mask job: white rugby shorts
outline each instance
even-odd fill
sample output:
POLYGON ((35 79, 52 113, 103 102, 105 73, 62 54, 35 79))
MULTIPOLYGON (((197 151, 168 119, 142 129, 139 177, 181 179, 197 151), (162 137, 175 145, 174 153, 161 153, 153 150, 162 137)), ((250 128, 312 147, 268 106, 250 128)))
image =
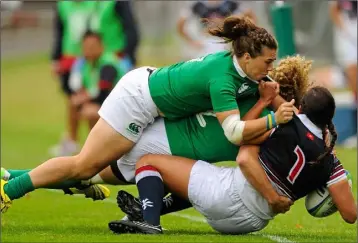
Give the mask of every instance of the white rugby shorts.
MULTIPOLYGON (((121 157, 117 162, 117 168, 127 182, 131 183, 135 183, 135 166, 137 161, 143 156, 147 154, 156 154, 171 155, 171 152, 165 128, 164 119, 162 118, 157 118, 154 123, 149 125, 144 131, 141 137, 137 142, 130 152, 121 157)), ((116 174, 113 170, 112 171, 116 174)))
POLYGON ((103 119, 113 128, 119 133, 128 139, 136 143, 142 134, 147 125, 153 123, 158 114, 156 106, 150 95, 148 82, 149 74, 148 68, 155 69, 150 67, 142 67, 137 69, 136 69, 129 72, 122 77, 106 99, 98 112, 101 118, 103 119))
POLYGON ((197 161, 193 167, 190 176, 188 190, 189 201, 193 204, 194 208, 202 214, 206 219, 209 225, 218 232, 229 234, 243 234, 261 230, 268 224, 269 220, 261 218, 248 209, 237 191, 240 187, 235 179, 236 171, 239 168, 234 168, 218 167, 203 161, 197 161))

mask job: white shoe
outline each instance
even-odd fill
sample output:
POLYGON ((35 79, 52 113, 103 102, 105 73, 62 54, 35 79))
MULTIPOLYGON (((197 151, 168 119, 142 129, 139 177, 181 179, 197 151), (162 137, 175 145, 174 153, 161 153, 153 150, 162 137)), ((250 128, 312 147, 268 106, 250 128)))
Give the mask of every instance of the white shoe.
POLYGON ((51 155, 55 157, 64 156, 70 156, 75 154, 80 151, 79 150, 80 147, 78 143, 69 139, 68 139, 64 138, 66 139, 62 139, 60 143, 50 148, 49 152, 50 154, 51 155))

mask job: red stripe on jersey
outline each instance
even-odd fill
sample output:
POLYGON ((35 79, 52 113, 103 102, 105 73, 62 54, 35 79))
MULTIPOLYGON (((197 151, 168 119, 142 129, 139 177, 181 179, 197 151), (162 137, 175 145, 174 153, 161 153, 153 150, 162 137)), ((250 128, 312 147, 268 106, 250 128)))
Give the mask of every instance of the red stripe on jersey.
POLYGON ((158 172, 158 170, 154 167, 150 165, 145 165, 147 166, 143 166, 139 168, 135 171, 135 175, 137 175, 142 172, 145 171, 154 171, 158 172))
POLYGON ((104 80, 100 80, 99 84, 99 88, 102 90, 108 90, 112 89, 112 83, 108 81, 104 80))
POLYGON ((344 168, 343 167, 340 163, 339 165, 338 165, 333 169, 332 174, 333 174, 338 171, 344 168))
POLYGON ((288 179, 293 185, 299 174, 302 170, 304 166, 305 162, 305 157, 303 152, 299 146, 298 145, 295 149, 295 152, 297 156, 297 159, 294 165, 289 173, 288 179))
POLYGON ((63 56, 62 56, 59 62, 60 67, 60 71, 63 73, 70 72, 71 69, 76 60, 76 56, 71 56, 65 55, 63 56))
POLYGON ((336 172, 330 176, 330 180, 329 178, 330 181, 333 180, 338 177, 342 175, 343 174, 345 174, 345 170, 342 168, 340 171, 336 172))

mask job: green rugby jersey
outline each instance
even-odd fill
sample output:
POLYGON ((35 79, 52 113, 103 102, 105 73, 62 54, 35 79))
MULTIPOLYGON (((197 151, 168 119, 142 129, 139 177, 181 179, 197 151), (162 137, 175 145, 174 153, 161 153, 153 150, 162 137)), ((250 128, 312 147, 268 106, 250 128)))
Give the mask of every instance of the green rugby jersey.
POLYGON ((62 51, 63 55, 74 56, 78 56, 82 54, 81 45, 82 39, 85 32, 89 29, 92 18, 92 16, 95 12, 96 5, 96 1, 61 1, 57 2, 58 13, 63 24, 62 51))
MULTIPOLYGON (((102 67, 108 65, 112 66, 116 69, 117 73, 116 82, 124 75, 124 73, 121 68, 120 63, 120 59, 113 53, 108 52, 104 52, 100 57, 95 63, 95 66, 90 63, 86 61, 85 60, 81 69, 81 73, 83 80, 83 85, 89 92, 95 96, 100 92, 98 82, 99 84, 100 78, 100 74, 102 67)), ((115 84, 114 82, 113 87, 115 84)))
MULTIPOLYGON (((220 124, 216 117, 211 113, 202 113, 175 121, 171 120, 165 119, 165 125, 170 148, 173 155, 181 156, 193 159, 197 159, 204 160, 210 163, 229 160, 235 160, 238 153, 239 147, 228 141, 220 124)), ((252 96, 239 103, 239 107, 241 116, 242 117, 254 106, 257 101, 256 97, 252 96)), ((269 114, 270 110, 266 109, 259 115, 262 117, 269 114)))
POLYGON ((227 111, 237 109, 236 97, 246 96, 257 91, 258 87, 258 83, 249 79, 241 70, 241 76, 238 65, 229 51, 223 51, 188 61, 157 69, 152 73, 149 79, 149 87, 151 95, 158 108, 164 115, 169 120, 186 117, 210 110, 217 112, 227 111))

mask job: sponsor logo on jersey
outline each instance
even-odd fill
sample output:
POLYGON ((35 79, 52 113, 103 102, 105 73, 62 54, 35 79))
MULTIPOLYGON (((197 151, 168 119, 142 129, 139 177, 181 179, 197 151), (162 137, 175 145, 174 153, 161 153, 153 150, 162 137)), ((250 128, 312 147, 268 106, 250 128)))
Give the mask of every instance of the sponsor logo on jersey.
POLYGON ((241 94, 248 89, 249 89, 249 85, 245 83, 243 84, 242 84, 238 90, 238 94, 241 94))
POLYGON ((314 138, 313 134, 312 134, 309 132, 307 132, 306 135, 306 137, 312 141, 314 140, 314 138))
POLYGON ((135 135, 138 135, 140 131, 141 128, 142 127, 134 123, 130 123, 127 129, 128 131, 135 135))

